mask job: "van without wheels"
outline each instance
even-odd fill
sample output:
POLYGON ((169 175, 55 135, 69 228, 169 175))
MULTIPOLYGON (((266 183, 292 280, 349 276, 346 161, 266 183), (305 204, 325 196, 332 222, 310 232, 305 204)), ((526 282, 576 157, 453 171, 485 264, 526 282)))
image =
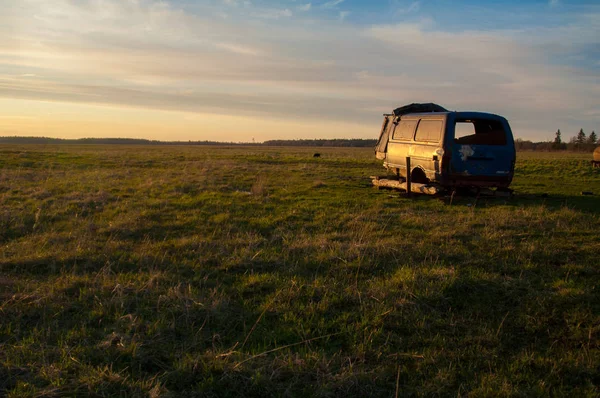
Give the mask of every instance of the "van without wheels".
POLYGON ((488 187, 505 188, 509 186, 513 178, 516 155, 512 131, 507 120, 502 116, 480 112, 451 112, 436 104, 412 104, 397 109, 391 114, 385 114, 379 140, 375 149, 377 159, 383 160, 383 165, 402 179, 410 173, 412 181, 418 183, 436 183, 446 188, 461 187, 488 187), (407 170, 406 157, 410 157, 411 170, 407 170))

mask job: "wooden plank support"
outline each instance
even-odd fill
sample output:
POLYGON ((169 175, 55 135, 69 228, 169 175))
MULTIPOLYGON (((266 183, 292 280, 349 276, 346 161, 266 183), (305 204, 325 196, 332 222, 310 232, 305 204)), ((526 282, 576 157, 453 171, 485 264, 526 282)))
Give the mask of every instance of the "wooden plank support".
MULTIPOLYGON (((403 181, 382 178, 375 176, 371 176, 373 185, 378 187, 403 190, 408 192, 407 182, 403 181)), ((439 193, 443 190, 439 185, 429 184, 411 183, 411 192, 431 195, 435 195, 439 193)))

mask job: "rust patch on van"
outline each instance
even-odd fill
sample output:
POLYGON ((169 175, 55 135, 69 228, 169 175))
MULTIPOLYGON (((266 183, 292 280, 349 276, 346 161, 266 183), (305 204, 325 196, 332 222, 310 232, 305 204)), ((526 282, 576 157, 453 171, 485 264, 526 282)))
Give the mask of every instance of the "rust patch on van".
POLYGON ((461 156, 462 162, 467 161, 470 156, 474 155, 474 151, 472 147, 469 145, 462 145, 460 150, 459 152, 461 156))

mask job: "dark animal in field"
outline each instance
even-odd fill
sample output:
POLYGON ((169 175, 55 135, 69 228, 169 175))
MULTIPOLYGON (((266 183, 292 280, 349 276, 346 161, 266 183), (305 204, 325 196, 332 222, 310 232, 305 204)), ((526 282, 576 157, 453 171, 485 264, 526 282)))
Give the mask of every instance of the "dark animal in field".
POLYGON ((319 153, 314 153, 313 156, 315 158, 317 158, 321 156, 321 154, 319 153))

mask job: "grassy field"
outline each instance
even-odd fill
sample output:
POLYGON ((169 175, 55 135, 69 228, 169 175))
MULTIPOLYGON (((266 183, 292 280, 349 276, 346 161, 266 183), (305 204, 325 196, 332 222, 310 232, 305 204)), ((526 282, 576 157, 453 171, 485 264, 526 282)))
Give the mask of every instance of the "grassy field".
POLYGON ((590 154, 519 153, 512 199, 414 197, 372 188, 368 177, 384 171, 370 149, 346 149, 84 146, 0 146, 0 396, 384 396, 539 396, 599 396, 600 377, 600 170, 589 167, 590 154), (596 196, 582 196, 580 191, 593 191, 596 196))

